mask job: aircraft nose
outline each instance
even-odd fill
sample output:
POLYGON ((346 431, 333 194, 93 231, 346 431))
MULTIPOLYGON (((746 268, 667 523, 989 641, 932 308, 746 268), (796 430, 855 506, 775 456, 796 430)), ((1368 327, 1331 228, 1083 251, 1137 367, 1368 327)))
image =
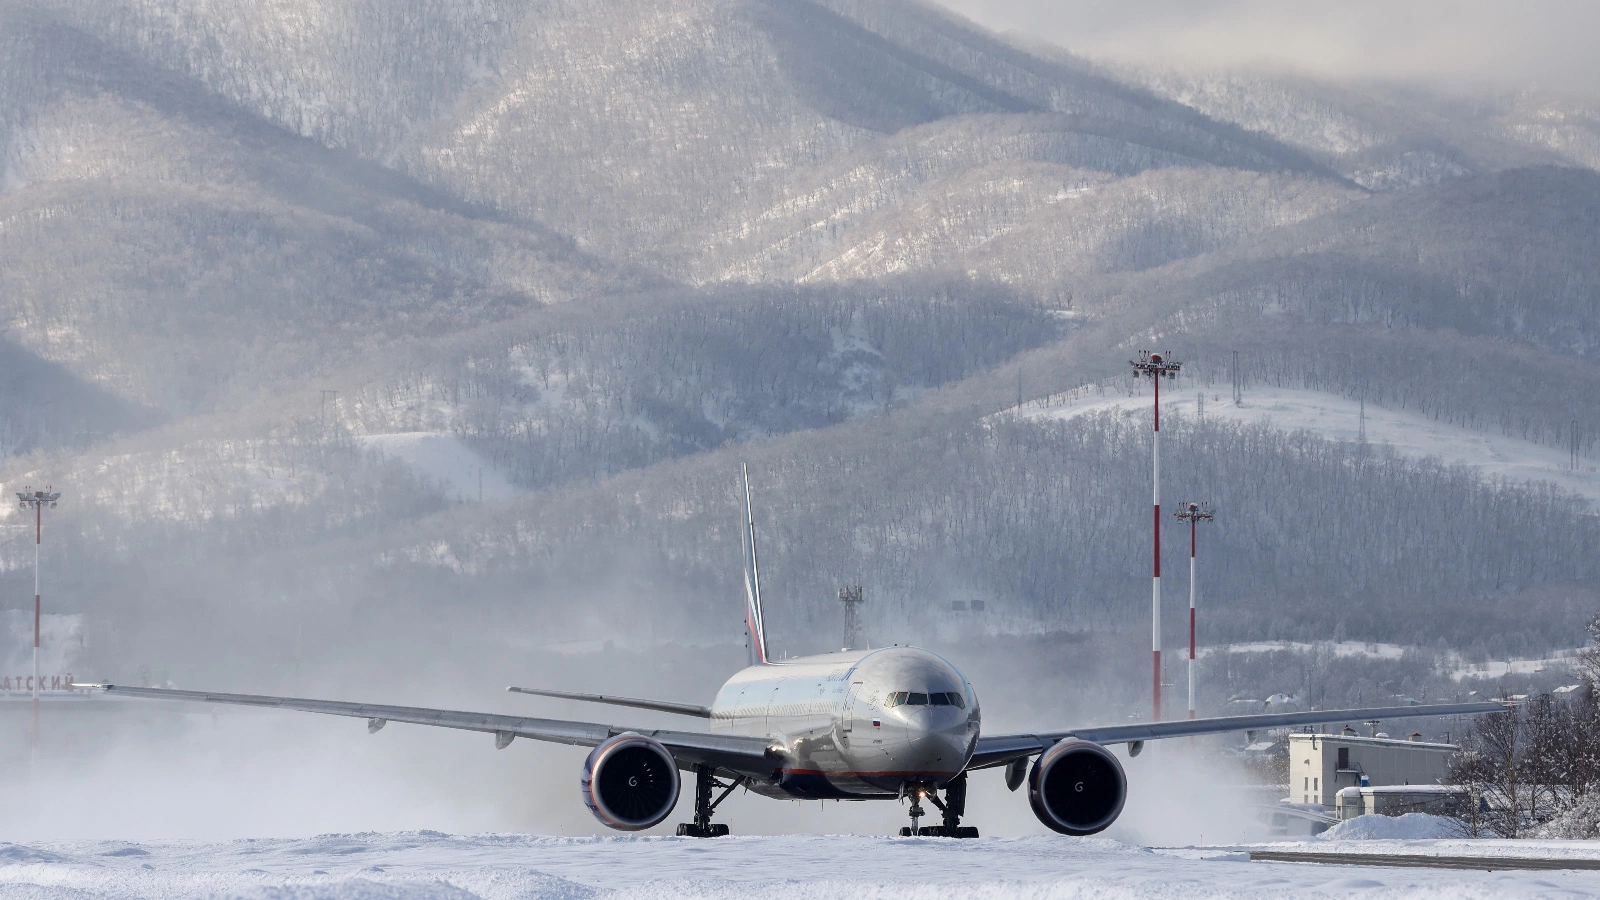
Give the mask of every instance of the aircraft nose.
POLYGON ((930 707, 910 717, 907 747, 909 768, 919 771, 957 773, 965 766, 975 733, 968 711, 951 707, 930 707))

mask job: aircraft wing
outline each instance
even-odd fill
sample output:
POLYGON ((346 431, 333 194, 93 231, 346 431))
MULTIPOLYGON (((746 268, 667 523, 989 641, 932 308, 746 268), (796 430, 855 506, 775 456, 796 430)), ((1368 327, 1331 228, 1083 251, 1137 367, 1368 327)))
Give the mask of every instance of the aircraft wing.
POLYGON ((782 764, 781 752, 764 738, 652 729, 636 729, 603 724, 473 712, 283 697, 121 686, 109 684, 81 684, 74 687, 96 688, 115 694, 156 699, 216 703, 291 710, 368 719, 368 731, 375 732, 389 722, 427 725, 495 734, 497 747, 504 748, 515 737, 591 748, 625 731, 650 736, 668 748, 682 769, 703 763, 764 779, 782 764))
POLYGON ((1237 732, 1263 731, 1270 729, 1340 722, 1386 720, 1434 716, 1479 714, 1507 710, 1509 704, 1496 702, 1468 703, 1296 712, 1190 719, 1123 725, 1100 726, 1046 733, 980 736, 969 769, 975 769, 1001 765, 1039 753, 1063 739, 1072 737, 1101 744, 1140 743, 1149 740, 1237 732))
POLYGON ((646 699, 628 698, 606 695, 559 691, 510 686, 505 689, 509 692, 571 700, 646 709, 680 715, 692 716, 709 719, 712 715, 710 708, 704 706, 646 699))

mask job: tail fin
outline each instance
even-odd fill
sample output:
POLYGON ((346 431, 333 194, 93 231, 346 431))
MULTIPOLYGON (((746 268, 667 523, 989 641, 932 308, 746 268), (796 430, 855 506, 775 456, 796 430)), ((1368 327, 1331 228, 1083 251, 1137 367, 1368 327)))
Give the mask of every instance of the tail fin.
POLYGON ((746 504, 746 520, 743 538, 745 563, 746 622, 749 639, 750 665, 767 665, 768 659, 762 617, 755 529, 748 474, 748 466, 743 466, 743 475, 746 504))

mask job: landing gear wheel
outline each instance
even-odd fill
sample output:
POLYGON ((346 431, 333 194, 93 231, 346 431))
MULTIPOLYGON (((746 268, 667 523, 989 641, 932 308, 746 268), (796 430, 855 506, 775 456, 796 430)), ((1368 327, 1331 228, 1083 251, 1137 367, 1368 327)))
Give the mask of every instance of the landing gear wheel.
POLYGON ((691 823, 680 823, 675 834, 680 837, 711 838, 727 836, 730 828, 725 824, 711 822, 711 816, 717 806, 739 786, 744 783, 744 776, 739 776, 725 784, 715 778, 716 768, 706 765, 696 766, 695 820, 691 823), (722 793, 713 800, 712 796, 713 788, 722 787, 722 793))
MULTIPOLYGON (((923 826, 918 829, 918 835, 928 837, 944 837, 961 839, 976 838, 980 836, 977 827, 965 826, 958 826, 952 829, 947 826, 923 826)), ((902 829, 903 832, 910 829, 902 829)))
POLYGON ((676 834, 680 837, 710 838, 728 836, 730 827, 722 823, 711 823, 703 828, 692 823, 682 823, 677 826, 676 834))
POLYGON ((899 829, 902 837, 912 836, 962 838, 978 838, 978 828, 960 825, 960 819, 964 814, 967 789, 967 774, 963 772, 947 784, 943 801, 936 793, 929 792, 925 796, 942 813, 942 825, 918 827, 918 821, 924 814, 919 802, 924 796, 920 787, 913 792, 910 813, 913 825, 899 829))
POLYGON ((899 835, 903 837, 908 837, 912 836, 912 829, 909 827, 901 827, 899 831, 899 835))

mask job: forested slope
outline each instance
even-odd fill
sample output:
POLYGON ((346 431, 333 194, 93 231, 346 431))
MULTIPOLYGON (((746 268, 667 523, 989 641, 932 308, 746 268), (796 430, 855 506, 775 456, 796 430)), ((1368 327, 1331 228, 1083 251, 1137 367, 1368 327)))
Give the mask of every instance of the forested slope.
MULTIPOLYGON (((243 5, 194 0, 0 2, 0 373, 9 387, 0 415, 5 480, 63 487, 55 563, 70 562, 60 602, 90 614, 106 674, 187 653, 189 675, 228 662, 292 681, 283 659, 329 658, 340 641, 372 640, 425 655, 443 629, 457 642, 737 639, 736 464, 752 462, 778 640, 792 653, 828 647, 840 583, 866 584, 881 638, 934 640, 961 625, 951 601, 986 601, 980 628, 1003 633, 1066 630, 1139 645, 1146 615, 1147 434, 1122 418, 1025 421, 1006 411, 1060 397, 1128 391, 1127 360, 1143 348, 1171 349, 1188 364, 1174 390, 1225 400, 1238 380, 1325 392, 1551 448, 1577 447, 1579 475, 1595 467, 1600 153, 1592 101, 1528 93, 1468 101, 1415 89, 1246 73, 1144 73, 1105 68, 1061 51, 1023 49, 934 7, 898 0, 457 1, 297 0, 243 5), (480 505, 377 438, 431 434, 516 492, 480 505), (174 642, 169 624, 200 610, 206 640, 174 642)), ((1559 491, 1276 428, 1184 419, 1173 421, 1166 493, 1218 504, 1208 596, 1216 638, 1350 637, 1502 655, 1564 647, 1599 603, 1592 509, 1559 491)), ((0 545, 1 582, 25 595, 22 544, 0 545)))

